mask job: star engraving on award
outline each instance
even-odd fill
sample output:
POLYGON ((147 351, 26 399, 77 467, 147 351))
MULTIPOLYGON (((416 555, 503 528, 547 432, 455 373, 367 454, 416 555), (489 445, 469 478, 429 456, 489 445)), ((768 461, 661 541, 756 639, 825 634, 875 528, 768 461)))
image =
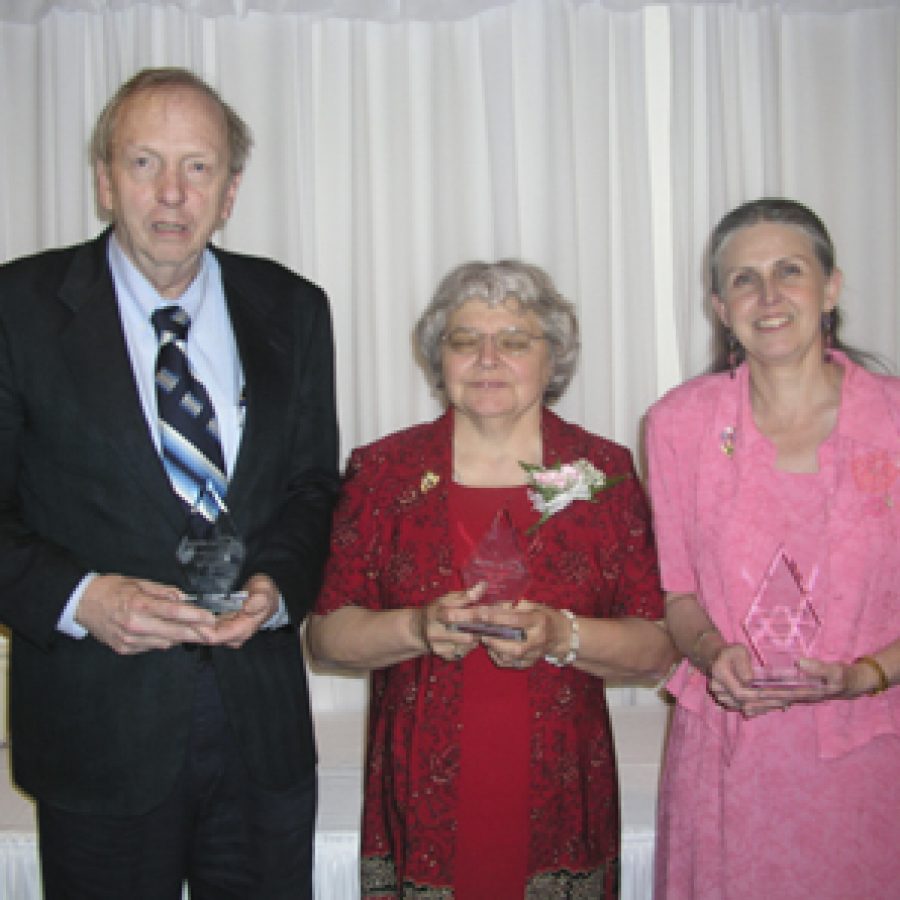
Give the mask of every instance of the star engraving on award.
POLYGON ((810 590, 806 586, 794 560, 788 556, 783 545, 778 547, 755 595, 743 624, 755 658, 753 687, 796 687, 808 684, 812 680, 796 667, 797 659, 809 656, 822 623, 813 603, 810 590))

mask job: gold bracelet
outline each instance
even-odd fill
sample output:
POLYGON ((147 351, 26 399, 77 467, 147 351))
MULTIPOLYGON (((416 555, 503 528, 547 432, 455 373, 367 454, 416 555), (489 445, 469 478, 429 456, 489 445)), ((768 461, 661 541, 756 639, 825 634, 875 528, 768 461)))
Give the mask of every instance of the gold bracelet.
POLYGON ((878 678, 878 684, 872 689, 866 692, 868 696, 874 696, 887 690, 890 686, 889 680, 885 671, 881 664, 872 656, 865 655, 855 659, 854 663, 860 663, 868 666, 874 670, 878 678))
POLYGON ((426 655, 434 652, 427 635, 427 626, 428 606, 423 606, 412 609, 415 620, 414 624, 417 638, 421 641, 424 653, 426 655))
POLYGON ((694 663, 697 649, 704 638, 711 634, 717 633, 718 629, 713 626, 704 629, 699 632, 691 646, 687 656, 694 663))

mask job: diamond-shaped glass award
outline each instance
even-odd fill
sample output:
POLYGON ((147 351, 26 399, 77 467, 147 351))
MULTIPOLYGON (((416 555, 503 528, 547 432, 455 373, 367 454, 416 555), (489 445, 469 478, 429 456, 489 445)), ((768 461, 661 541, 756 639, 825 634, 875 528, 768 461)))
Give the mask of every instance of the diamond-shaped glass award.
POLYGON ((225 504, 211 486, 207 485, 198 497, 191 515, 191 521, 203 521, 205 526, 200 535, 190 526, 176 549, 176 558, 193 593, 186 598, 191 602, 215 613, 231 612, 240 609, 246 597, 246 592, 233 590, 245 557, 245 546, 236 531, 225 504))
MULTIPOLYGON (((529 576, 518 536, 507 510, 503 509, 497 513, 489 529, 475 547, 471 556, 462 568, 463 583, 468 588, 485 581, 486 587, 479 604, 517 603, 523 596, 529 582, 529 576)), ((457 625, 458 630, 510 639, 522 640, 525 634, 520 628, 482 623, 457 625)))
POLYGON ((812 647, 820 627, 820 621, 810 595, 794 562, 780 545, 774 556, 755 596, 743 624, 755 657, 753 687, 797 687, 809 684, 813 681, 796 667, 796 660, 810 656, 812 647))

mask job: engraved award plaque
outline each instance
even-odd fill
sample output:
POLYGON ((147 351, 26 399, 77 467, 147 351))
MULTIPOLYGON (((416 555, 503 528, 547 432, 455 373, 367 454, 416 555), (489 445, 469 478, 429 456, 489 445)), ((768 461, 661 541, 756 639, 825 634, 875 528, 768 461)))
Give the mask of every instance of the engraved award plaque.
POLYGON ((811 649, 821 624, 810 595, 794 562, 780 545, 772 559, 743 624, 755 657, 753 687, 803 687, 814 682, 796 667, 797 659, 811 655, 811 649))
POLYGON ((237 534, 227 509, 215 490, 207 485, 195 504, 192 520, 202 517, 205 526, 202 535, 190 527, 176 549, 176 558, 193 593, 186 598, 190 601, 217 614, 241 609, 247 593, 233 590, 245 557, 245 546, 237 534))
MULTIPOLYGON (((487 605, 505 603, 517 603, 522 597, 528 585, 529 577, 517 534, 512 524, 508 511, 500 510, 489 528, 462 569, 462 575, 465 586, 469 588, 483 581, 487 584, 479 603, 487 605)), ((457 625, 458 630, 515 640, 524 640, 523 629, 508 626, 479 623, 457 625)))

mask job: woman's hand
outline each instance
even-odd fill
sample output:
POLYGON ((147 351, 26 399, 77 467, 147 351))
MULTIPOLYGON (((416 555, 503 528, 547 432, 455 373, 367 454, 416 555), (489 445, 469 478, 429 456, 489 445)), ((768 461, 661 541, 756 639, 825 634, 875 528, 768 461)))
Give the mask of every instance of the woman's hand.
POLYGON ((510 640, 482 635, 481 640, 489 656, 496 665, 503 668, 527 669, 548 655, 558 658, 564 658, 571 645, 572 623, 560 610, 523 600, 516 607, 500 606, 482 606, 477 609, 478 621, 486 624, 503 625, 520 629, 524 636, 522 640, 510 640))
POLYGON ((437 599, 427 606, 418 610, 420 634, 426 651, 434 654, 447 661, 459 661, 478 645, 478 637, 457 629, 459 625, 475 621, 477 613, 473 607, 483 594, 485 586, 483 582, 465 591, 451 592, 437 599))
MULTIPOLYGON (((800 698, 796 688, 752 687, 754 675, 750 650, 744 644, 726 644, 718 649, 709 665, 708 688, 710 694, 717 703, 727 710, 740 712, 747 719, 775 711, 783 711, 800 698)), ((820 691, 810 691, 810 695, 820 697, 820 691)))
POLYGON ((797 667, 800 673, 808 678, 808 682, 780 692, 785 706, 801 703, 807 704, 836 699, 851 699, 868 694, 876 684, 872 682, 872 671, 861 663, 826 662, 818 659, 807 658, 798 660, 797 667))
POLYGON ((857 697, 867 692, 866 672, 857 665, 811 659, 800 659, 797 664, 799 674, 808 678, 808 683, 782 687, 773 684, 766 687, 754 688, 749 685, 752 679, 752 666, 748 649, 738 644, 726 646, 719 651, 710 669, 709 692, 723 708, 737 710, 748 718, 775 710, 783 711, 793 705, 817 703, 826 700, 857 697))
POLYGON ((751 686, 753 675, 752 659, 748 648, 742 644, 724 644, 715 653, 709 664, 708 673, 708 690, 715 702, 727 710, 738 711, 748 718, 778 709, 784 709, 784 700, 778 695, 772 697, 768 696, 770 692, 751 686))
POLYGON ((749 648, 739 643, 728 643, 699 603, 695 594, 668 593, 666 600, 666 623, 677 647, 698 672, 706 676, 708 692, 714 701, 724 709, 739 712, 748 718, 784 707, 785 700, 779 695, 751 686, 754 677, 752 657, 749 648))

